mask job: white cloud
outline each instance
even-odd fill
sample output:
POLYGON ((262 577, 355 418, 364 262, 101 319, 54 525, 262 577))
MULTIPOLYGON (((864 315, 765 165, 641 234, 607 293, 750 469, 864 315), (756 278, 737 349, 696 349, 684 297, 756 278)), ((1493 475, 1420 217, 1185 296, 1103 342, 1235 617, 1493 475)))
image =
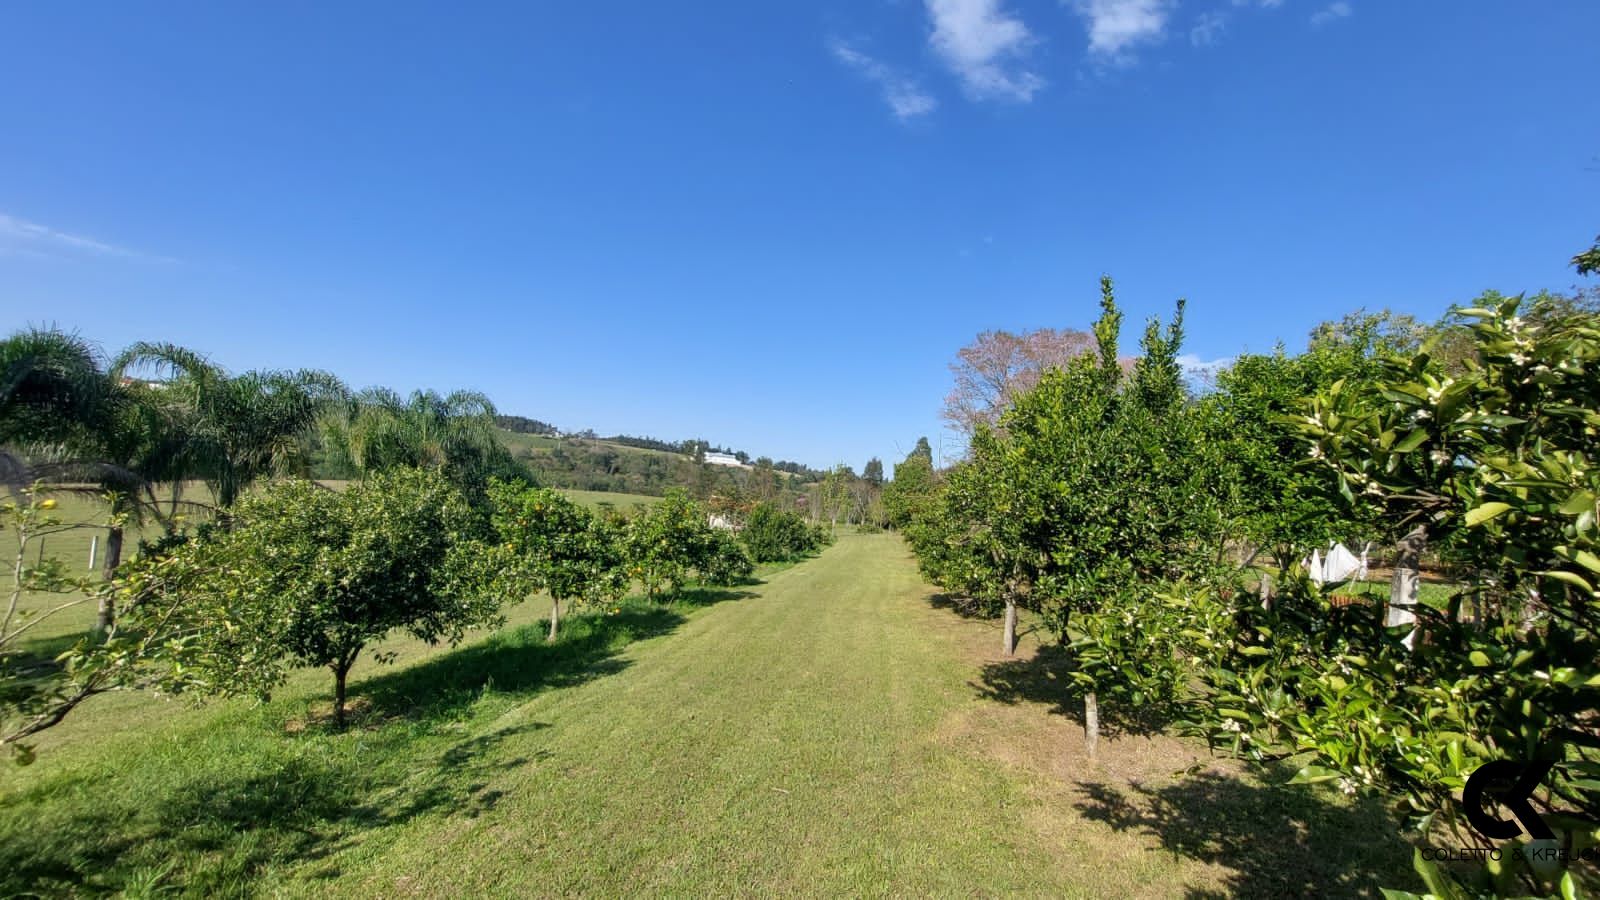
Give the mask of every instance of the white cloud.
POLYGON ((1138 44, 1157 41, 1164 37, 1171 3, 1167 0, 1073 0, 1074 9, 1084 19, 1088 33, 1090 53, 1107 59, 1126 59, 1125 52, 1138 44))
POLYGON ((1226 29, 1226 16, 1218 12, 1209 12, 1201 15, 1191 28, 1190 35, 1191 43, 1196 46, 1208 46, 1214 43, 1226 29))
POLYGON ((933 25, 930 44, 941 59, 961 80, 968 95, 976 99, 999 99, 1026 103, 1045 85, 1044 79, 1023 67, 1022 62, 1036 40, 1023 21, 1001 9, 1001 0, 924 0, 933 25))
POLYGON ((1207 388, 1213 386, 1218 373, 1232 365, 1235 357, 1226 357, 1210 360, 1205 360, 1194 354, 1184 354, 1177 357, 1176 361, 1181 368, 1192 387, 1207 388))
POLYGON ((829 46, 835 58, 860 74, 879 88, 883 99, 897 118, 904 121, 932 112, 937 106, 937 100, 920 86, 917 81, 874 58, 853 48, 841 41, 835 40, 829 46))
POLYGON ((1342 0, 1338 0, 1312 15, 1310 22, 1316 26, 1322 26, 1343 18, 1349 17, 1353 11, 1351 4, 1342 0))
POLYGON ((83 236, 60 231, 0 212, 0 249, 11 255, 52 256, 51 251, 115 257, 150 262, 175 263, 171 258, 148 254, 83 236))

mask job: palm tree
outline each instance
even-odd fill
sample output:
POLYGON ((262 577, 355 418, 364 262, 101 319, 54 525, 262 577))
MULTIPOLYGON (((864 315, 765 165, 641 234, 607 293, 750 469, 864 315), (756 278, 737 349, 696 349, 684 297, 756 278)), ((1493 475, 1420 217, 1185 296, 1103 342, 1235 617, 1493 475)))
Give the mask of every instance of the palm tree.
POLYGON ((304 472, 306 460, 303 438, 327 408, 345 398, 348 391, 337 378, 321 370, 249 371, 235 376, 195 352, 170 344, 136 343, 123 352, 111 371, 120 380, 129 370, 148 369, 168 377, 153 389, 170 396, 183 411, 184 445, 174 468, 184 477, 205 480, 221 508, 230 508, 244 489, 263 476, 286 472, 304 472))
POLYGON ((98 354, 83 338, 52 329, 27 329, 0 341, 0 480, 13 489, 37 479, 40 473, 26 458, 61 454, 66 446, 77 443, 100 426, 108 412, 108 387, 98 354))
POLYGON ((480 488, 490 474, 507 468, 511 458, 495 434, 495 408, 485 394, 461 390, 443 396, 433 391, 415 391, 407 399, 388 389, 372 388, 355 395, 341 414, 324 420, 324 437, 331 455, 363 477, 393 467, 434 467, 442 469, 451 480, 467 489, 480 488))
MULTIPOLYGON (((0 396, 0 465, 10 486, 43 481, 64 490, 91 491, 110 497, 111 516, 107 537, 104 572, 108 580, 120 562, 124 520, 143 521, 145 507, 142 495, 154 496, 148 471, 161 454, 153 439, 158 432, 151 408, 105 371, 98 354, 82 338, 54 330, 31 329, 0 341, 0 369, 4 392, 0 396)), ((112 614, 108 597, 102 597, 96 631, 108 629, 112 614)))
MULTIPOLYGON (((121 563, 126 524, 141 525, 152 516, 170 523, 180 507, 183 482, 199 478, 210 484, 220 506, 228 507, 255 478, 303 463, 301 438, 330 400, 344 397, 344 386, 325 372, 248 372, 235 377, 191 351, 168 344, 135 344, 107 368, 86 340, 55 330, 31 329, 0 341, 0 477, 13 488, 37 481, 106 498, 110 510, 101 570, 108 581, 121 563), (169 374, 168 382, 145 382, 125 375, 140 366, 169 374), (164 516, 154 488, 170 486, 164 516)), ((104 596, 97 615, 97 632, 109 630, 115 613, 104 596)))

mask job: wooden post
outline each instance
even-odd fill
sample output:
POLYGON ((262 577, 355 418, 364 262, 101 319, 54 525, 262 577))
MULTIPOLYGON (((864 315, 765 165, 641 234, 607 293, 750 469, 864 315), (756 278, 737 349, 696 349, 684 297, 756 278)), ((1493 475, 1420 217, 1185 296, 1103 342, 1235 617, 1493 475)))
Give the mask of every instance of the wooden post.
POLYGON ((1099 734, 1099 721, 1097 695, 1094 691, 1086 692, 1084 699, 1085 721, 1085 741, 1087 753, 1090 757, 1094 757, 1096 753, 1099 734))
POLYGON ((1406 647, 1414 649, 1417 638, 1416 613, 1420 584, 1420 560, 1426 545, 1427 533, 1425 526, 1419 525, 1397 543, 1390 598, 1385 617, 1385 626, 1390 627, 1412 625, 1411 631, 1404 640, 1406 647))
POLYGON ((95 567, 95 563, 98 546, 98 535, 92 535, 88 558, 88 569, 92 571, 95 567))

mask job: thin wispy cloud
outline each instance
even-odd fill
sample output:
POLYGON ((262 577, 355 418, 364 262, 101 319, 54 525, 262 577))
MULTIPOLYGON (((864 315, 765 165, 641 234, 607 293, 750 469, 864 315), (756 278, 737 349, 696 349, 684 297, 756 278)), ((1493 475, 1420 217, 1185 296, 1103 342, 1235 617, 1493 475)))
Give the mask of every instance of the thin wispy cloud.
POLYGON ((835 58, 877 87, 883 100, 897 119, 906 121, 928 114, 937 108, 937 100, 914 79, 891 66, 837 39, 830 43, 830 49, 835 58))
POLYGON ((167 263, 177 262, 172 258, 147 253, 72 233, 62 231, 0 212, 0 250, 12 255, 39 257, 53 257, 65 255, 113 257, 144 262, 167 263))
POLYGON ((999 100, 1026 103, 1045 85, 1044 79, 1026 67, 1026 58, 1036 39, 1021 19, 1003 9, 1001 0, 925 0, 925 6, 934 27, 929 42, 937 56, 960 80, 967 95, 978 100, 999 100))
POLYGON ((1202 13, 1195 19, 1189 31, 1191 44, 1197 47, 1208 47, 1220 42, 1225 35, 1233 16, 1239 14, 1247 14, 1248 10, 1260 9, 1267 10, 1279 8, 1283 5, 1283 0, 1232 0, 1231 8, 1225 7, 1202 13))
POLYGON ((1226 29, 1226 16, 1218 12, 1209 12, 1201 15, 1190 29, 1190 41, 1195 46, 1209 46, 1216 42, 1226 29))
POLYGON ((1351 4, 1343 0, 1339 0, 1313 14, 1310 20, 1314 26, 1323 26, 1350 16, 1353 11, 1351 4))
POLYGON ((1165 36, 1172 4, 1169 0, 1073 0, 1073 8, 1084 21, 1088 33, 1090 54, 1104 61, 1128 62, 1131 49, 1142 44, 1157 42, 1165 36))

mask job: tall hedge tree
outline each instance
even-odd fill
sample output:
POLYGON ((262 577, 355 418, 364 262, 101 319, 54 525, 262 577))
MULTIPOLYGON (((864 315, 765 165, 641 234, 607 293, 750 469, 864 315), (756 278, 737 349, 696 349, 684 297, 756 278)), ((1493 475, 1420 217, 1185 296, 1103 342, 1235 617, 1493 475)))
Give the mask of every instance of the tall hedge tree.
POLYGON ((982 546, 959 554, 975 577, 994 579, 1009 602, 1030 604, 1062 644, 1070 645, 1078 665, 1073 675, 1083 690, 1086 739, 1092 753, 1098 737, 1099 690, 1123 685, 1094 649, 1098 620, 1134 620, 1149 597, 1148 583, 1204 569, 1217 525, 1177 358, 1182 346, 1182 302, 1166 328, 1152 319, 1142 337, 1142 354, 1128 376, 1117 351, 1122 318, 1109 277, 1102 280, 1101 315, 1094 327, 1096 353, 1075 357, 1066 368, 1049 371, 1002 416, 1000 433, 978 432, 974 453, 955 486, 971 485, 969 505, 945 506, 954 543, 982 546))
POLYGON ((931 447, 926 437, 921 437, 913 449, 902 462, 894 466, 894 479, 883 487, 882 501, 890 527, 903 530, 911 525, 921 511, 927 508, 937 489, 937 479, 933 463, 931 447))

